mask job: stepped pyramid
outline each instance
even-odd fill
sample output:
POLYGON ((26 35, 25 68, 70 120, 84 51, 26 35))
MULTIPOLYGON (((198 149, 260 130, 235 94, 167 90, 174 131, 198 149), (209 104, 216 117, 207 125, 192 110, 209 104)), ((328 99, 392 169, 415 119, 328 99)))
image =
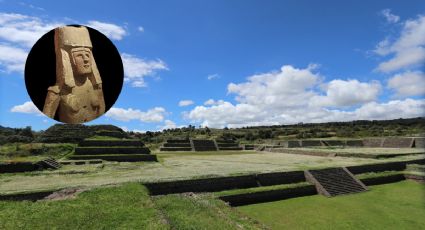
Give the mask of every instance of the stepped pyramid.
POLYGON ((157 161, 156 155, 151 155, 149 148, 145 147, 141 141, 137 140, 85 140, 80 143, 78 147, 76 147, 74 155, 69 157, 70 159, 75 160, 79 160, 100 159, 110 161, 130 162, 141 161, 157 161))

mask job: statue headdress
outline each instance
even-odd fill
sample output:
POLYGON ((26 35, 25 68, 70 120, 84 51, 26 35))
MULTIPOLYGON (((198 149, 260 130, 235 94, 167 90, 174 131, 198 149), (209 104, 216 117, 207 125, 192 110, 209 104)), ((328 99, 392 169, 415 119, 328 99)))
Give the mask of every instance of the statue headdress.
POLYGON ((92 74, 89 78, 93 85, 97 86, 102 83, 98 69, 92 53, 92 44, 90 38, 89 33, 86 27, 80 26, 63 26, 55 29, 55 34, 54 39, 55 43, 56 63, 56 76, 57 80, 56 85, 59 85, 61 87, 65 85, 71 88, 75 87, 75 83, 74 79, 72 66, 71 62, 74 62, 72 54, 73 51, 77 51, 82 49, 86 50, 90 53, 92 72, 92 74))

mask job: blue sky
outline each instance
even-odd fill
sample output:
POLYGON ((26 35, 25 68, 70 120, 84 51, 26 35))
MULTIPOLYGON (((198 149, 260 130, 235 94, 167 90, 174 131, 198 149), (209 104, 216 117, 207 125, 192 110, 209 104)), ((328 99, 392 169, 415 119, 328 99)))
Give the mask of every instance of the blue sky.
POLYGON ((129 130, 143 131, 192 125, 200 125, 212 127, 236 127, 258 125, 288 124, 302 122, 347 121, 361 119, 391 119, 395 118, 425 116, 425 76, 424 72, 425 54, 425 4, 420 1, 375 1, 371 2, 345 1, 148 1, 82 1, 74 1, 70 4, 59 4, 55 1, 12 1, 2 0, 0 4, 0 125, 12 127, 32 126, 36 130, 44 129, 57 122, 43 115, 35 108, 26 92, 23 74, 23 67, 29 50, 34 42, 46 32, 57 26, 67 24, 82 24, 98 29, 110 38, 118 48, 124 61, 125 81, 122 92, 116 103, 108 113, 88 124, 113 124, 129 130))

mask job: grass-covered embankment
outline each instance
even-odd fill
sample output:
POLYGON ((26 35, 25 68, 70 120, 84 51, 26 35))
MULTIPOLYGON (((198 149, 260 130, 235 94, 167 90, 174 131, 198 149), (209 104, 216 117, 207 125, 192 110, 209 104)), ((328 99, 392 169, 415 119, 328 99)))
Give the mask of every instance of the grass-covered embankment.
POLYGON ((35 202, 25 201, 0 201, 0 229, 50 229, 54 228, 63 229, 241 229, 242 225, 246 229, 259 229, 261 225, 231 209, 222 202, 214 199, 209 195, 177 195, 161 196, 153 198, 149 197, 146 188, 137 183, 129 183, 118 187, 112 187, 100 188, 80 193, 76 199, 57 201, 39 201, 35 202))
POLYGON ((49 144, 43 143, 8 143, 0 146, 0 162, 21 161, 36 161, 41 160, 47 157, 61 158, 69 154, 74 151, 75 144, 63 143, 53 143, 49 144))

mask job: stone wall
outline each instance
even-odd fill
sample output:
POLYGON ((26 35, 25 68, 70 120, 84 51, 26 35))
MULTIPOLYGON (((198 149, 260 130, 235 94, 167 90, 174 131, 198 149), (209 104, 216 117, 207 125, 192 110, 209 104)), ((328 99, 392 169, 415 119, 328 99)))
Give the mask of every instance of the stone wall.
POLYGON ((384 139, 382 138, 370 138, 366 139, 363 139, 363 146, 366 147, 382 147, 382 146, 384 139))
POLYGON ((414 140, 413 138, 409 138, 391 137, 387 137, 389 138, 385 138, 383 142, 382 147, 393 148, 411 148, 413 145, 414 140))
POLYGON ((40 169, 40 166, 37 165, 31 162, 16 162, 12 163, 0 163, 0 173, 13 173, 22 172, 35 171, 40 169))
POLYGON ((174 193, 195 192, 211 192, 242 188, 257 187, 258 185, 256 179, 254 175, 247 176, 238 176, 230 177, 212 178, 202 179, 186 180, 166 182, 150 183, 144 184, 149 190, 151 195, 161 195, 174 193))
POLYGON ((192 141, 194 148, 195 151, 217 151, 217 148, 215 142, 212 140, 207 140, 195 139, 190 140, 192 141))
POLYGON ((399 182, 400 181, 405 180, 405 178, 403 174, 396 174, 394 175, 390 175, 378 177, 369 178, 361 179, 362 183, 363 183, 367 186, 377 185, 384 184, 399 182))
POLYGON ((305 186, 290 188, 273 190, 257 192, 232 195, 218 197, 222 200, 228 203, 232 206, 237 206, 253 204, 258 203, 275 201, 287 199, 292 198, 312 195, 316 195, 317 193, 315 186, 311 185, 307 185, 305 186))
POLYGON ((322 144, 320 140, 301 140, 300 143, 301 141, 301 146, 304 147, 313 147, 322 146, 322 144))
POLYGON ((142 147, 76 147, 75 150, 75 155, 97 155, 116 154, 150 154, 150 150, 148 148, 142 147))
POLYGON ((144 145, 144 143, 138 140, 85 140, 81 142, 80 141, 79 146, 84 147, 96 146, 100 147, 123 146, 132 146, 143 147, 144 145))
POLYGON ((415 137, 414 142, 415 140, 414 145, 416 148, 425 148, 425 137, 421 137, 420 138, 416 138, 415 137))

